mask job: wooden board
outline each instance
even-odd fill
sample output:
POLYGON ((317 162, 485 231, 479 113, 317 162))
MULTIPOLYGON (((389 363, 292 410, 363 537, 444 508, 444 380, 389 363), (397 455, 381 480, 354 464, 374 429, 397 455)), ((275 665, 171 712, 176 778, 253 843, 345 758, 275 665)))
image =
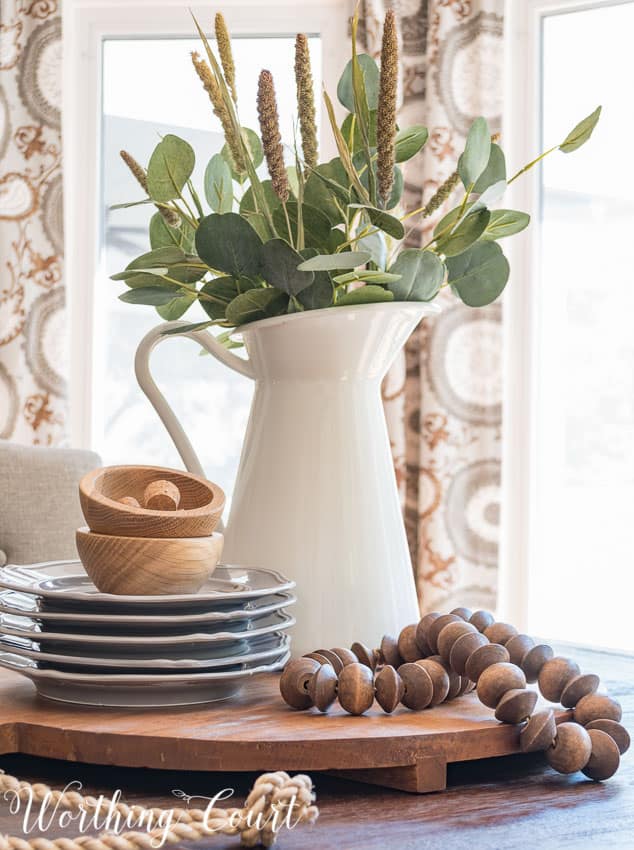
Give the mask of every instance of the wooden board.
MULTIPOLYGON (((181 770, 224 771, 255 771, 286 770, 290 772, 329 771, 346 778, 419 793, 442 790, 446 787, 446 764, 518 753, 519 727, 498 723, 473 693, 429 710, 414 713, 402 707, 389 717, 377 707, 362 717, 351 717, 335 706, 328 714, 292 711, 280 700, 277 675, 262 676, 250 682, 240 696, 223 702, 188 709, 102 709, 61 704, 38 697, 32 684, 15 673, 0 671, 0 754, 16 753, 105 765, 181 770)), ((570 712, 558 711, 558 723, 570 717, 570 712)))

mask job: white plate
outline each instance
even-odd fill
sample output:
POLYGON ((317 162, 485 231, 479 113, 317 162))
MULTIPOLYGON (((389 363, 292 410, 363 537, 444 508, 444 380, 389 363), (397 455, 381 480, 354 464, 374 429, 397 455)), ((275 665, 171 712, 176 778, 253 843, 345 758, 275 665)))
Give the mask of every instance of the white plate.
POLYGON ((50 631, 45 627, 27 618, 8 615, 4 614, 0 615, 0 634, 10 635, 35 640, 42 644, 50 642, 61 642, 69 644, 80 644, 86 649, 91 645, 101 645, 122 647, 122 651, 140 647, 173 646, 189 644, 233 644, 243 639, 247 640, 275 632, 287 630, 295 624, 295 618, 281 610, 265 617, 250 621, 245 628, 239 628, 243 623, 233 624, 236 628, 214 631, 160 635, 131 635, 82 633, 81 631, 70 632, 50 631))
POLYGON ((272 663, 263 665, 245 663, 242 669, 231 671, 179 674, 102 674, 72 673, 38 668, 36 662, 10 653, 0 652, 0 666, 19 673, 32 680, 41 696, 66 703, 133 708, 163 707, 192 705, 225 699, 236 694, 251 676, 281 669, 289 659, 291 653, 286 653, 272 663))
POLYGON ((7 590, 0 592, 0 613, 29 618, 46 623, 53 623, 60 628, 68 627, 76 631, 83 625, 93 628, 103 626, 105 631, 113 630, 123 632, 141 633, 158 630, 165 632, 172 628, 182 631, 189 626, 248 620, 275 612, 296 602, 296 597, 289 593, 281 593, 249 600, 242 608, 224 610, 203 610, 198 613, 166 612, 160 615, 148 613, 146 608, 136 613, 102 613, 66 611, 50 602, 26 593, 7 590), (168 617, 173 620, 173 626, 168 622, 168 617))
POLYGON ((175 658, 163 658, 150 655, 120 658, 115 655, 101 656, 89 656, 76 653, 66 654, 45 651, 33 640, 11 637, 0 637, 0 651, 17 655, 31 659, 53 669, 66 668, 92 668, 93 672, 105 672, 101 668, 105 668, 111 672, 123 672, 127 670, 151 673, 166 670, 181 672, 199 670, 208 670, 252 662, 270 661, 289 651, 290 637, 278 634, 272 638, 260 638, 261 646, 253 646, 244 640, 238 645, 242 651, 210 658, 206 657, 194 658, 185 657, 175 658))
POLYGON ((294 582, 271 570, 225 565, 218 566, 211 577, 196 594, 186 594, 151 596, 116 595, 101 593, 97 590, 79 560, 41 563, 27 566, 8 565, 0 570, 0 587, 34 595, 53 602, 58 606, 73 607, 73 603, 82 602, 82 610, 86 611, 87 606, 99 606, 108 611, 119 611, 128 607, 159 609, 196 607, 208 603, 224 605, 230 602, 241 602, 290 590, 295 586, 294 582))

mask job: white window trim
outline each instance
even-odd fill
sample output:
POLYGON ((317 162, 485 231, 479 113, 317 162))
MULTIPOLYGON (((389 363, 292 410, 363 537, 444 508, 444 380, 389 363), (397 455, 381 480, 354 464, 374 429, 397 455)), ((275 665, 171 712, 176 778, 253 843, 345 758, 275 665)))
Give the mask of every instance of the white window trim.
MULTIPOLYGON (((533 212, 534 223, 509 249, 513 276, 504 297, 504 344, 502 484, 501 501, 502 506, 498 608, 499 615, 526 631, 529 624, 531 546, 533 542, 536 456, 535 349, 540 311, 539 261, 540 237, 537 219, 540 203, 539 168, 535 168, 512 185, 508 198, 509 206, 533 212)), ((505 17, 505 63, 504 144, 508 161, 514 165, 528 162, 541 151, 541 31, 544 18, 550 15, 624 4, 629 0, 506 0, 505 17)))
MULTIPOLYGON (((70 384, 69 397, 70 441, 76 447, 93 448, 99 401, 92 391, 99 346, 98 299, 94 288, 99 275, 100 199, 101 78, 102 42, 107 37, 196 36, 187 4, 180 0, 69 0, 63 4, 64 62, 63 105, 66 279, 70 321, 70 384)), ((299 7, 294 0, 224 0, 222 6, 230 31, 236 35, 294 35, 298 30, 321 37, 323 83, 329 92, 335 92, 339 75, 349 52, 347 25, 349 10, 348 0, 304 0, 299 7)), ((321 148, 325 157, 336 155, 322 103, 321 148)), ((191 10, 209 28, 212 12, 209 6, 192 3, 191 10)))

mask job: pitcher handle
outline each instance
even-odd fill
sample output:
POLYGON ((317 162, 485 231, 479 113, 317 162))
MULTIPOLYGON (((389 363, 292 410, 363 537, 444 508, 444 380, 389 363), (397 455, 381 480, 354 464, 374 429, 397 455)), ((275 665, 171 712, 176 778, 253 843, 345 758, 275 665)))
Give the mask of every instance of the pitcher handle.
POLYGON ((185 327, 190 323, 178 321, 164 323, 150 330, 142 339, 137 349, 135 357, 135 372, 138 383, 157 413, 172 439, 187 470, 192 473, 205 477, 200 461, 178 419, 154 380, 150 370, 150 356, 155 347, 164 340, 177 336, 187 337, 198 343, 218 360, 240 374, 253 379, 255 374, 248 359, 239 357, 222 346, 208 330, 185 331, 181 334, 164 334, 168 330, 180 327, 185 327))

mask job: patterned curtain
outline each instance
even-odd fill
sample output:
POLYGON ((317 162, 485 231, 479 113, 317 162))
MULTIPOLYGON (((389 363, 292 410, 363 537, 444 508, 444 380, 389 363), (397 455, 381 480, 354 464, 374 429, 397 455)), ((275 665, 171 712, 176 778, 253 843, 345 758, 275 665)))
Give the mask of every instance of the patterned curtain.
POLYGON ((0 439, 12 439, 21 443, 47 445, 58 443, 64 437, 66 413, 65 396, 66 353, 65 296, 63 281, 63 216, 60 115, 61 75, 61 21, 57 0, 2 0, 0 7, 0 439))
MULTIPOLYGON (((384 382, 384 401, 422 611, 465 605, 494 608, 496 600, 499 511, 501 414, 501 309, 499 303, 478 311, 462 306, 449 294, 439 301, 444 311, 437 319, 424 321, 409 342, 403 356, 384 382)), ((390 0, 399 20, 401 41, 402 94, 401 121, 404 126, 420 122, 429 128, 430 138, 423 153, 411 163, 405 175, 407 208, 416 208, 429 199, 439 185, 452 173, 472 120, 481 114, 488 119, 492 132, 499 131, 502 100, 503 0, 390 0)), ((380 51, 381 25, 386 6, 378 0, 365 0, 364 20, 367 49, 377 57, 380 51)), ((425 240, 445 210, 441 210, 408 238, 415 244, 425 240)))

